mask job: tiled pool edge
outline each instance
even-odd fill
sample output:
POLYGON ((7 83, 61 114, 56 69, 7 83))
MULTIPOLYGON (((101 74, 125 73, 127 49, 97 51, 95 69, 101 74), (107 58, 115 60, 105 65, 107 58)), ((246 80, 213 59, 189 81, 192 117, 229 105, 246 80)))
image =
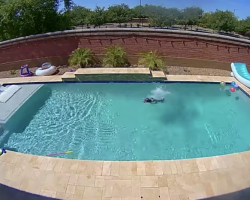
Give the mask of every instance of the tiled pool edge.
MULTIPOLYGON (((105 83, 105 84, 110 83, 114 84, 118 83, 128 83, 126 84, 135 83, 139 83, 137 84, 144 83, 160 83, 164 84, 179 83, 191 83, 208 84, 217 84, 217 85, 221 82, 210 82, 192 81, 75 81, 73 82, 39 82, 33 83, 35 82, 23 83, 13 83, 17 85, 22 85, 39 84, 69 84, 86 83, 96 83, 100 84, 105 83)), ((3 86, 12 85, 14 84, 12 83, 6 83, 8 84, 3 84, 3 86)), ((226 85, 230 85, 229 81, 228 83, 227 81, 226 85)), ((243 90, 240 86, 239 88, 243 91, 243 90)))
MULTIPOLYGON (((152 200, 157 199, 183 200, 204 198, 236 191, 250 186, 250 179, 248 170, 250 169, 250 152, 245 152, 219 156, 203 158, 182 160, 150 161, 121 162, 111 161, 91 161, 62 159, 31 155, 13 152, 10 152, 0 157, 0 169, 2 173, 0 175, 0 182, 15 188, 34 193, 62 199, 81 199, 112 200, 117 199, 121 200, 128 199, 138 200, 143 198, 152 200)), ((169 81, 180 81, 190 82, 194 81, 209 82, 218 82, 222 81, 229 82, 233 81, 237 82, 246 93, 250 95, 250 90, 231 77, 188 76, 167 76, 169 81)), ((48 78, 39 78, 40 83, 47 82, 48 78)))

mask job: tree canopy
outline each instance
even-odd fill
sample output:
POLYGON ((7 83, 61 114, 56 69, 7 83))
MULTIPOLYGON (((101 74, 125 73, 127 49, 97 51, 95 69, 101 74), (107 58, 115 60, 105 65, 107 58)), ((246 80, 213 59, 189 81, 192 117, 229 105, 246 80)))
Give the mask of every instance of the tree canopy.
POLYGON ((126 22, 132 19, 132 11, 129 7, 129 6, 125 4, 120 4, 122 5, 115 5, 111 6, 106 10, 107 20, 108 22, 113 23, 121 23, 126 22))
POLYGON ((65 14, 70 5, 70 1, 64 1, 68 4, 65 5, 65 12, 59 11, 59 7, 61 2, 58 0, 7 0, 2 2, 0 8, 0 40, 3 40, 30 35, 55 31, 64 30, 70 28, 70 22, 65 14))
POLYGON ((71 29, 80 25, 84 25, 97 27, 107 23, 118 23, 119 25, 127 23, 134 18, 148 18, 149 22, 148 26, 163 27, 170 27, 174 25, 185 25, 185 29, 188 25, 194 25, 219 31, 230 32, 236 32, 243 35, 250 35, 250 17, 240 20, 230 11, 225 11, 217 10, 214 12, 205 13, 200 7, 188 7, 181 10, 177 8, 169 8, 161 6, 151 5, 136 6, 132 8, 125 4, 113 5, 106 8, 97 6, 92 10, 85 7, 74 4, 73 0, 0 0, 0 41, 6 40, 18 37, 62 30, 71 29))

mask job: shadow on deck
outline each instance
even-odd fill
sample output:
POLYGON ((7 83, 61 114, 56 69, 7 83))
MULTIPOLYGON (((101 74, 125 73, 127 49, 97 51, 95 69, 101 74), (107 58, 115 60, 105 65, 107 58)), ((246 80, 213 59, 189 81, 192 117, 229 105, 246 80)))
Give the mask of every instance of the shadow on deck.
MULTIPOLYGON (((60 200, 56 198, 47 197, 30 193, 19 190, 2 184, 0 184, 0 199, 3 200, 60 200)), ((219 196, 212 197, 203 199, 201 200, 249 200, 250 198, 250 188, 246 188, 246 189, 231 193, 219 196)), ((159 200, 165 200, 163 197, 162 199, 159 195, 159 200)), ((141 197, 141 199, 147 199, 142 197, 141 197)))

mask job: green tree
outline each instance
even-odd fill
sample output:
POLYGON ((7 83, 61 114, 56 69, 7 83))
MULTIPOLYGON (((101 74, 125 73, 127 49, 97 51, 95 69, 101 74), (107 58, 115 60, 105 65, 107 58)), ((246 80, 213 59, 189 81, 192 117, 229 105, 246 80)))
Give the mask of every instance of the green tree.
POLYGON ((236 31, 242 34, 249 34, 250 18, 238 21, 232 12, 216 10, 216 12, 208 13, 203 13, 203 10, 199 7, 188 7, 182 10, 175 8, 169 8, 161 6, 151 5, 147 4, 142 6, 136 6, 130 10, 129 5, 123 4, 110 6, 106 11, 104 7, 96 7, 92 12, 90 9, 75 5, 73 0, 0 0, 0 41, 17 37, 69 29, 75 26, 86 24, 91 24, 99 27, 107 22, 120 23, 118 24, 125 23, 134 17, 145 18, 149 18, 150 25, 161 27, 171 26, 175 24, 185 25, 185 29, 187 25, 196 25, 198 24, 206 28, 211 28, 215 30, 229 32, 236 31))
MULTIPOLYGON (((0 41, 4 40, 4 28, 2 23, 0 23, 0 37, 0 41)), ((0 0, 0 8, 1 6, 2 4, 3 6, 4 1, 2 0, 0 0)), ((2 21, 3 17, 0 12, 0 22, 2 21)))
MULTIPOLYGON (((65 10, 69 10, 72 9, 73 5, 74 7, 74 3, 73 0, 61 0, 59 1, 64 3, 64 6, 65 10)), ((59 3, 59 2, 58 1, 58 3, 59 3)))
POLYGON ((169 24, 168 18, 167 15, 168 14, 166 8, 161 6, 149 5, 145 5, 144 8, 146 14, 149 18, 150 24, 153 26, 161 27, 168 26, 169 24))
POLYGON ((212 28, 213 26, 213 13, 209 12, 208 13, 204 13, 201 18, 199 22, 199 25, 205 28, 212 28))
POLYGON ((192 28, 192 26, 195 25, 198 23, 199 19, 201 19, 203 12, 203 10, 199 7, 188 7, 186 8, 181 11, 181 15, 179 19, 179 24, 184 25, 186 30, 186 26, 189 25, 191 26, 191 30, 192 28))
POLYGON ((134 14, 134 16, 138 17, 142 16, 143 17, 148 17, 151 25, 160 27, 167 26, 171 26, 176 23, 190 25, 196 24, 198 20, 201 16, 203 12, 201 8, 197 7, 189 7, 181 11, 177 8, 169 8, 161 6, 151 5, 145 4, 147 5, 141 6, 137 6, 132 9, 134 14))
POLYGON ((134 18, 148 18, 149 16, 147 10, 146 11, 145 6, 147 6, 147 4, 144 6, 139 6, 141 5, 135 6, 135 7, 131 9, 133 19, 134 18))
POLYGON ((68 19, 65 14, 58 11, 60 4, 60 0, 7 0, 2 3, 0 9, 0 25, 1 29, 0 34, 1 34, 0 38, 3 40, 18 37, 55 31, 64 30, 70 28, 68 19))
POLYGON ((216 10, 216 12, 212 13, 212 19, 211 24, 213 29, 220 31, 231 32, 236 30, 237 20, 237 19, 234 14, 230 11, 226 11, 216 10))
POLYGON ((177 8, 166 8, 166 14, 167 20, 166 18, 168 26, 171 26, 178 22, 179 19, 181 19, 182 15, 181 11, 177 8))
POLYGON ((106 19, 107 17, 106 16, 105 7, 102 7, 96 6, 95 10, 93 11, 87 16, 86 21, 87 21, 89 25, 90 24, 94 25, 95 27, 99 26, 99 27, 108 21, 106 19))
POLYGON ((236 30, 239 34, 250 36, 250 17, 245 18, 247 19, 241 20, 239 21, 237 25, 236 30))
POLYGON ((132 12, 128 5, 124 4, 120 4, 122 5, 117 5, 111 6, 108 8, 106 12, 107 16, 107 21, 113 23, 120 23, 118 24, 124 23, 132 19, 132 12))
POLYGON ((87 21, 87 17, 91 14, 91 10, 81 6, 74 6, 71 11, 68 12, 68 16, 70 19, 71 23, 73 26, 77 26, 81 25, 88 24, 87 21))

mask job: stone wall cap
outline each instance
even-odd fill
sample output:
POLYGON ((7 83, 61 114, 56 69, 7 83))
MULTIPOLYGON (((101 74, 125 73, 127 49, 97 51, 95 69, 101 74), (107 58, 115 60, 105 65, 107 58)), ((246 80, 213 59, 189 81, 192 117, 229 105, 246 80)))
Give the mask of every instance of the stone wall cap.
POLYGON ((202 36, 209 37, 212 39, 224 39, 230 41, 239 42, 247 44, 250 44, 250 40, 246 39, 230 37, 230 36, 221 35, 209 33, 193 32, 191 31, 179 30, 159 29, 153 28, 91 28, 87 29, 82 29, 68 30, 53 32, 46 33, 42 34, 26 36, 13 39, 1 42, 0 43, 0 47, 3 46, 17 42, 27 41, 32 40, 34 41, 37 38, 41 38, 43 37, 48 38, 63 35, 67 36, 68 35, 74 34, 89 33, 91 36, 91 33, 96 32, 104 33, 107 32, 136 32, 134 33, 142 32, 147 33, 145 32, 151 33, 155 32, 160 33, 168 33, 184 35, 197 36, 197 38, 202 37, 202 36))

